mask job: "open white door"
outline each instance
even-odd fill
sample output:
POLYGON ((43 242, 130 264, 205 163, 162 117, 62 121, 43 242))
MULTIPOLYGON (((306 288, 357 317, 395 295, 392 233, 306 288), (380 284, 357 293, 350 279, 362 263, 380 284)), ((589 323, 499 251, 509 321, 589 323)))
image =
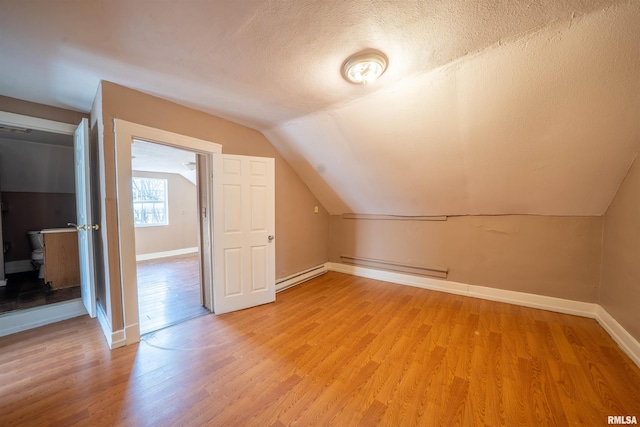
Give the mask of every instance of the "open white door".
POLYGON ((90 224, 92 218, 91 213, 90 161, 88 120, 84 117, 74 133, 74 140, 76 197, 77 223, 79 250, 79 257, 82 299, 88 313, 92 318, 96 316, 96 303, 95 278, 93 260, 93 232, 99 226, 90 224))
POLYGON ((214 313, 219 314, 239 310, 275 301, 275 200, 274 159, 267 158, 220 154, 213 154, 214 221, 214 313))

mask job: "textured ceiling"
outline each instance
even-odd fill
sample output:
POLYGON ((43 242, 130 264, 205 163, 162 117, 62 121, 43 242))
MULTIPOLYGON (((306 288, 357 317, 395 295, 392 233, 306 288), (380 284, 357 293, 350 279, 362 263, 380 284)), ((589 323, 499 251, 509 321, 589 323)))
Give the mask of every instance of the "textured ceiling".
POLYGON ((605 211, 640 146, 640 2, 603 0, 484 1, 318 1, 298 0, 282 1, 99 1, 0 0, 0 94, 88 112, 100 79, 108 80, 262 129, 331 213, 354 212, 414 215, 525 213, 559 215, 599 215, 605 211), (365 87, 348 84, 340 76, 340 65, 348 55, 366 48, 380 48, 389 58, 390 68, 380 81, 365 87))
POLYGON ((196 170, 187 166, 191 162, 195 168, 196 157, 195 153, 159 144, 144 141, 134 140, 131 148, 132 156, 132 170, 139 171, 179 174, 194 184, 196 183, 196 170))

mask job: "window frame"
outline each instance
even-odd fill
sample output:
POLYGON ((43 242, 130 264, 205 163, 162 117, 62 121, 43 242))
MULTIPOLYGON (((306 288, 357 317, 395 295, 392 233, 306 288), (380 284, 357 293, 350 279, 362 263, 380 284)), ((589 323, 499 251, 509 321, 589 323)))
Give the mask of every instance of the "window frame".
POLYGON ((132 207, 134 228, 156 227, 169 226, 169 190, 168 179, 164 178, 160 178, 139 176, 133 176, 131 181, 132 191, 132 207), (135 180, 161 181, 163 184, 163 190, 164 200, 136 200, 136 191, 134 191, 134 184, 135 180), (136 206, 146 203, 158 204, 163 202, 164 206, 164 222, 140 223, 136 223, 136 206))

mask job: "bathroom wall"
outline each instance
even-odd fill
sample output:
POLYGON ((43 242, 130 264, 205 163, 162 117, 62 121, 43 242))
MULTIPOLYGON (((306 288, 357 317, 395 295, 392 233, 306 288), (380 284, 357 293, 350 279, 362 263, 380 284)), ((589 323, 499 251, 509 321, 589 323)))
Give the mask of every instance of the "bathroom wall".
MULTIPOLYGON (((68 222, 75 222, 76 215, 73 147, 54 145, 11 138, 11 134, 6 134, 9 136, 0 138, 0 186, 1 196, 4 203, 2 240, 4 244, 9 244, 9 249, 5 254, 5 262, 29 259, 31 251, 27 235, 28 231, 49 228, 65 227, 68 222)), ((72 144, 73 137, 67 136, 68 140, 65 144, 72 144)))
MULTIPOLYGON (((75 193, 73 138, 70 134, 64 136, 69 146, 53 145, 10 138, 10 133, 8 138, 0 134, 0 181, 3 191, 23 192, 58 193, 75 193)), ((44 138, 51 134, 41 132, 44 138)))
POLYGON ((7 209, 3 216, 3 242, 11 244, 11 248, 5 253, 5 262, 31 259, 31 250, 27 235, 28 231, 49 228, 57 228, 66 227, 67 222, 75 222, 76 213, 75 194, 55 193, 15 192, 6 192, 2 191, 2 199, 7 209))
POLYGON ((168 195, 169 224, 164 226, 158 226, 136 227, 135 232, 136 255, 155 253, 195 247, 198 247, 198 226, 197 193, 195 185, 180 175, 176 174, 133 171, 133 177, 142 177, 167 179, 168 195))

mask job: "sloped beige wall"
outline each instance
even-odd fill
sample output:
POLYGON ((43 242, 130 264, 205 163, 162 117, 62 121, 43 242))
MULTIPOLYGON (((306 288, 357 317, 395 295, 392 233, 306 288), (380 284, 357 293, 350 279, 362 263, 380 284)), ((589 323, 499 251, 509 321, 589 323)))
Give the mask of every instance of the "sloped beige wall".
MULTIPOLYGON (((275 158, 276 236, 276 278, 281 278, 328 261, 329 227, 329 215, 316 198, 271 144, 260 132, 232 122, 109 82, 101 82, 102 108, 102 124, 104 128, 102 139, 105 170, 104 209, 107 226, 109 291, 112 301, 122 302, 120 283, 120 269, 118 263, 118 237, 114 226, 117 220, 116 211, 115 183, 114 136, 112 123, 114 118, 222 144, 223 153, 269 157, 275 158), (316 204, 321 211, 317 214, 313 211, 316 204)), ((114 331, 122 329, 123 324, 121 304, 112 303, 112 326, 114 331)))
POLYGON ((167 179, 169 225, 140 227, 135 227, 135 243, 136 255, 155 253, 195 247, 198 247, 198 217, 196 185, 192 183, 180 175, 176 174, 133 171, 133 177, 141 177, 167 179))
POLYGON ((340 216, 331 216, 331 241, 330 258, 332 262, 341 262, 340 255, 384 260, 433 268, 449 268, 448 280, 469 284, 588 302, 597 302, 597 292, 600 269, 602 217, 562 217, 512 215, 508 216, 471 216, 451 217, 446 221, 405 221, 344 219, 340 216))
POLYGON ((600 286, 600 305, 624 327, 636 340, 640 341, 640 161, 637 157, 604 216, 603 249, 602 276, 600 286))

